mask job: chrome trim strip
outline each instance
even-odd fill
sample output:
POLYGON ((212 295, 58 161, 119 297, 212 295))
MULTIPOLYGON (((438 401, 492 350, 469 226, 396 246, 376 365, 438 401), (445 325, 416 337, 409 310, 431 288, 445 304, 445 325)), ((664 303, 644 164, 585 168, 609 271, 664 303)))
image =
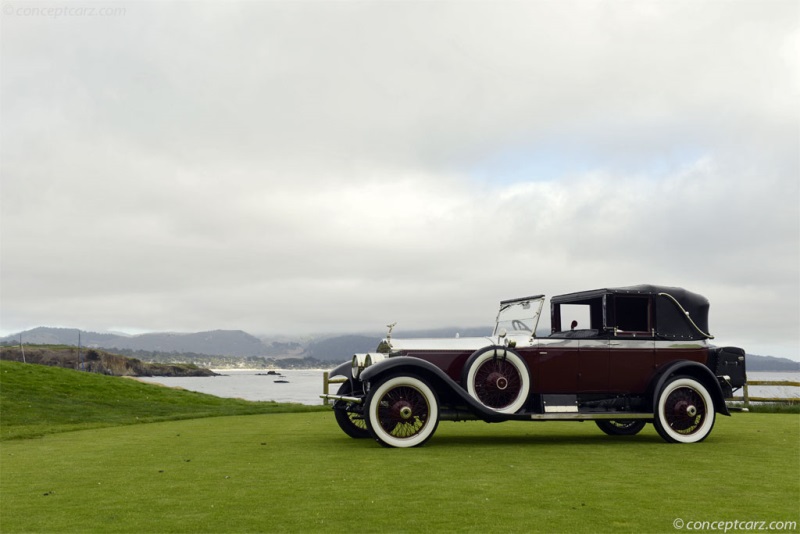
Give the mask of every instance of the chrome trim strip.
POLYGON ((546 349, 550 348, 555 349, 570 349, 579 350, 581 340, 577 339, 561 339, 557 338, 553 339, 549 338, 539 338, 539 349, 546 349))
POLYGON ((640 338, 628 338, 596 339, 571 339, 549 338, 537 338, 535 347, 541 350, 554 349, 574 349, 587 348, 600 349, 607 348, 615 350, 640 350, 663 349, 698 349, 707 348, 709 345, 706 339, 684 340, 659 340, 640 338))
POLYGON ((660 340, 656 341, 655 346, 656 349, 700 349, 709 347, 707 340, 703 339, 701 340, 660 340))
POLYGON ((589 339, 579 339, 579 344, 578 342, 579 349, 608 349, 610 344, 609 339, 601 339, 591 338, 589 339))

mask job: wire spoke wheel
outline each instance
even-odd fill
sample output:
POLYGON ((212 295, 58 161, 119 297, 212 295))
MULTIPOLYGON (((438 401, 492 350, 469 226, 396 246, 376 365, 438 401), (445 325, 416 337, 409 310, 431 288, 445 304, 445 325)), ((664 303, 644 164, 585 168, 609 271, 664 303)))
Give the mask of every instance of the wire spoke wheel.
POLYGON ((475 374, 475 390, 477 398, 485 405, 497 409, 502 409, 508 407, 517 399, 522 388, 522 380, 516 367, 504 359, 493 358, 486 361, 478 368, 475 374))
POLYGON ((646 422, 642 420, 597 420, 596 423, 599 428, 606 434, 614 436, 628 436, 637 434, 645 427, 646 422))
MULTIPOLYGON (((349 436, 356 439, 361 439, 370 437, 365 419, 359 408, 350 403, 343 401, 338 401, 333 405, 335 419, 340 428, 349 436)), ((338 394, 346 396, 352 394, 352 388, 350 382, 344 382, 338 391, 338 394)))
POLYGON ((475 354, 467 361, 462 378, 462 383, 472 397, 485 406, 499 412, 511 414, 517 412, 526 402, 530 388, 530 378, 527 366, 520 356, 508 349, 499 347, 491 347, 475 354))
POLYGON ((412 447, 420 445, 432 436, 438 424, 438 402, 434 393, 426 383, 417 377, 409 376, 398 376, 390 378, 373 389, 367 397, 366 405, 366 424, 373 437, 384 446, 393 447, 412 447))
POLYGON ((407 438, 415 435, 423 428, 428 419, 429 406, 425 397, 420 391, 412 387, 398 387, 388 391, 385 396, 381 399, 378 411, 378 421, 383 430, 395 437, 407 438))
POLYGON ((660 393, 655 415, 654 424, 658 432, 667 442, 692 443, 702 441, 710 432, 713 426, 715 418, 715 411, 713 400, 705 387, 695 379, 688 377, 677 377, 666 384, 660 393))
POLYGON ((667 423, 671 429, 682 434, 689 434, 696 431, 701 424, 706 414, 707 408, 704 403, 702 397, 693 389, 684 387, 675 390, 670 394, 666 401, 667 410, 665 414, 665 418, 667 423))

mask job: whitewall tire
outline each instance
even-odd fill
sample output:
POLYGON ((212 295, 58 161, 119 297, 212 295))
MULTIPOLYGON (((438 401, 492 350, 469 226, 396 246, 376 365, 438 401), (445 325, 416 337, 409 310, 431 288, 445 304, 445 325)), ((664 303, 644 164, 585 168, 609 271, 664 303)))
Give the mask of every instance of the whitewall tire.
POLYGON ((439 405, 435 394, 425 381, 415 376, 403 375, 389 378, 372 389, 366 399, 366 423, 371 434, 382 446, 405 448, 419 446, 426 442, 436 430, 439 419, 439 405))
POLYGON ((715 420, 715 409, 713 400, 706 387, 693 378, 685 376, 678 376, 666 383, 659 394, 655 411, 653 423, 661 437, 671 443, 697 443, 706 438, 712 430, 715 420))

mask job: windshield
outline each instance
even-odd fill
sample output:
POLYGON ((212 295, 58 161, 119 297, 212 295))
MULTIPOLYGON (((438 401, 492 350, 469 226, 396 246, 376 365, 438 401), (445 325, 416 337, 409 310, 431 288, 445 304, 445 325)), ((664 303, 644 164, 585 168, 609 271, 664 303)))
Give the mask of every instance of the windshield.
POLYGON ((528 334, 532 336, 536 329, 544 301, 544 296, 538 296, 502 302, 500 308, 497 318, 493 335, 497 335, 504 328, 509 335, 528 334))

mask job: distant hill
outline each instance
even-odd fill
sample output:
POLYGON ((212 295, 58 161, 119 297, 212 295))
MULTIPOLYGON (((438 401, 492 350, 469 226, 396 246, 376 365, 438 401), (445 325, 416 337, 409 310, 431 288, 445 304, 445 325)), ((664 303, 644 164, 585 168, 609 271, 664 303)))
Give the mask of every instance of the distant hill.
MULTIPOLYGON (((216 330, 207 332, 189 333, 150 333, 132 336, 115 334, 80 331, 80 341, 82 346, 93 348, 118 349, 127 349, 145 351, 184 353, 188 352, 211 355, 248 356, 264 356, 270 351, 259 339, 240 330, 216 330)), ((23 343, 78 346, 78 329, 39 327, 22 333, 23 343)), ((14 343, 19 341, 19 333, 0 339, 0 343, 14 343)))
POLYGON ((769 356, 752 355, 748 354, 746 357, 746 370, 752 372, 800 372, 800 362, 788 359, 769 356))
MULTIPOLYGON (((351 358, 353 354, 372 352, 376 350, 381 340, 385 338, 386 332, 369 335, 342 335, 330 337, 322 337, 309 343, 306 350, 306 356, 322 361, 335 361, 340 362, 351 358)), ((393 336, 397 339, 426 338, 455 338, 457 334, 461 337, 478 337, 491 335, 491 328, 463 328, 450 327, 446 328, 395 332, 393 336)))
POLYGON ((347 335, 343 335, 314 341, 309 344, 306 352, 307 356, 323 361, 343 361, 352 358, 353 354, 375 351, 381 339, 381 336, 347 335))

